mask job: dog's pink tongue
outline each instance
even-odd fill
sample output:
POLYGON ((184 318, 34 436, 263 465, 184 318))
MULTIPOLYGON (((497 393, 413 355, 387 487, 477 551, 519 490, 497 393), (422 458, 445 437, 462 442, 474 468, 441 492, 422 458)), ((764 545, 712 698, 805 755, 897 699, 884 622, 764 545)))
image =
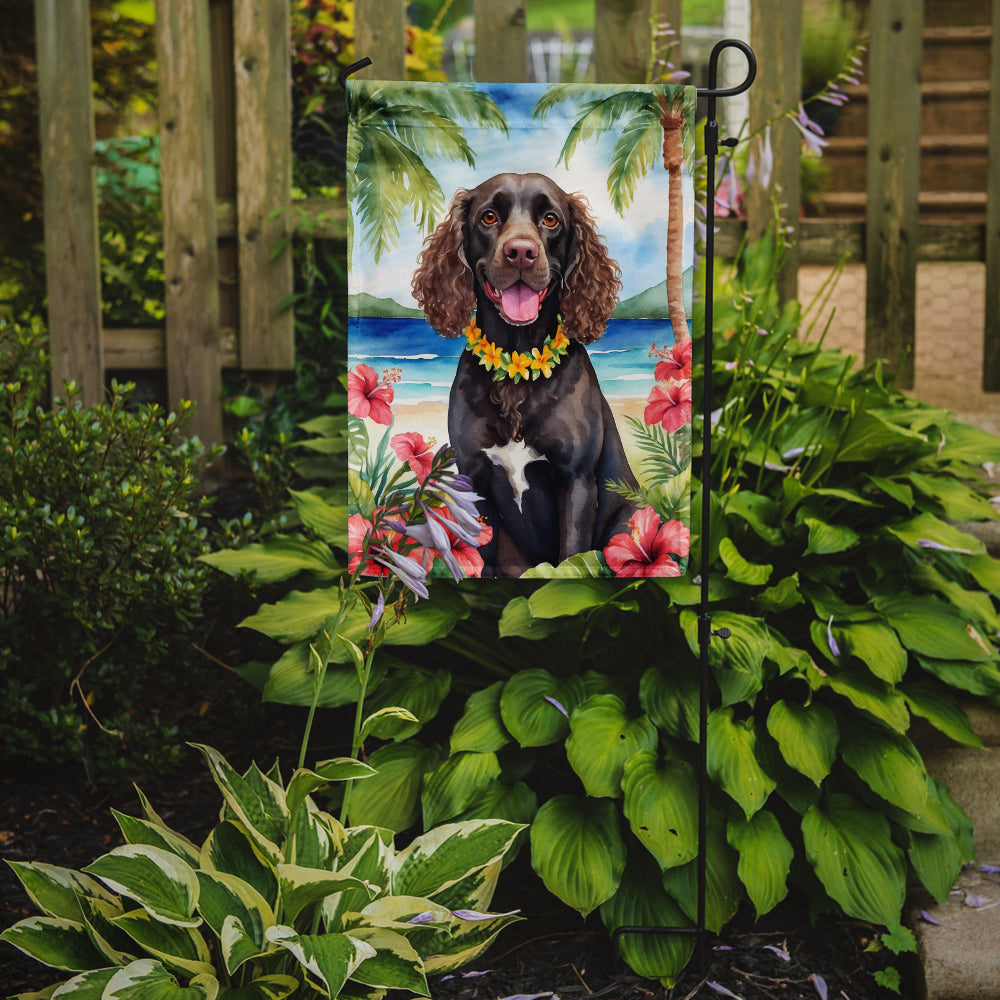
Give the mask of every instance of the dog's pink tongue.
POLYGON ((517 322, 529 322, 535 319, 538 313, 540 305, 540 294, 523 282, 519 281, 501 292, 501 304, 503 311, 508 318, 517 322))

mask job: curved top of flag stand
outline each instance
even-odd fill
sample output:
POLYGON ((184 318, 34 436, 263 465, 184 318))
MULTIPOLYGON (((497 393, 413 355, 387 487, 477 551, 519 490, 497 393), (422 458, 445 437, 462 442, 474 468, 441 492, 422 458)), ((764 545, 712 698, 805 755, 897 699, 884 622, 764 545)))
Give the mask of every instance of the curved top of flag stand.
POLYGON ((719 97, 735 96, 748 90, 755 80, 757 69, 756 57, 751 47, 747 43, 737 39, 725 39, 716 43, 712 50, 709 60, 709 86, 705 88, 697 88, 698 97, 706 97, 712 100, 719 97), (734 87, 724 88, 717 88, 718 61, 721 54, 726 48, 736 48, 743 52, 747 60, 748 66, 747 75, 743 82, 734 87))

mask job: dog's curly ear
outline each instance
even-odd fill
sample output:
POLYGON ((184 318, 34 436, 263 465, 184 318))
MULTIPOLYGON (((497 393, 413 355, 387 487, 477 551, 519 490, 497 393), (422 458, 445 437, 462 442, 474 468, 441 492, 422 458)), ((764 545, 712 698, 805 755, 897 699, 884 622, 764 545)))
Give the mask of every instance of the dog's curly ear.
POLYGON ((598 233, 587 202, 580 194, 568 195, 573 238, 570 262, 566 272, 560 302, 564 328, 566 335, 583 343, 593 342, 603 335, 621 289, 621 271, 616 261, 609 256, 604 239, 598 233))
POLYGON ((423 248, 417 259, 418 265, 412 280, 412 292, 425 314, 430 325, 439 333, 450 338, 458 337, 463 331, 475 307, 473 273, 467 261, 464 249, 464 226, 469 200, 467 190, 459 189, 452 201, 447 215, 424 241, 423 248))

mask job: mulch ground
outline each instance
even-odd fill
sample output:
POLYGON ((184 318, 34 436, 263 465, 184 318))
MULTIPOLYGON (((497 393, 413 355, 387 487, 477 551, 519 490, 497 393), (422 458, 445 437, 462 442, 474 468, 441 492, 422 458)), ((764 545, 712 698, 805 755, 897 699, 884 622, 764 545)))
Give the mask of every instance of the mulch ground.
MULTIPOLYGON (((749 1000, 828 997, 832 1000, 886 1000, 894 995, 875 984, 874 973, 893 964, 903 973, 902 997, 919 995, 906 967, 885 952, 867 950, 873 941, 872 929, 854 921, 825 918, 812 927, 802 901, 789 901, 755 925, 751 914, 740 914, 720 937, 705 939, 705 968, 689 967, 672 990, 636 976, 618 958, 595 916, 583 922, 546 893, 523 855, 503 873, 493 908, 503 911, 519 908, 526 919, 502 932, 492 948, 469 967, 447 978, 431 977, 434 1000, 499 1000, 507 997, 573 1000, 685 1000, 734 996, 749 1000)), ((123 841, 110 807, 138 816, 135 794, 125 791, 110 796, 87 788, 72 776, 8 775, 0 779, 0 859, 36 860, 78 869, 123 841)), ((215 822, 220 800, 200 756, 192 752, 192 766, 148 793, 154 806, 168 824, 198 841, 215 822)), ((60 974, 48 970, 8 945, 0 943, 0 996, 38 989, 60 980, 60 974)), ((32 907, 8 866, 0 865, 0 928, 32 914, 32 907)), ((239 746, 219 746, 239 764, 239 746)))

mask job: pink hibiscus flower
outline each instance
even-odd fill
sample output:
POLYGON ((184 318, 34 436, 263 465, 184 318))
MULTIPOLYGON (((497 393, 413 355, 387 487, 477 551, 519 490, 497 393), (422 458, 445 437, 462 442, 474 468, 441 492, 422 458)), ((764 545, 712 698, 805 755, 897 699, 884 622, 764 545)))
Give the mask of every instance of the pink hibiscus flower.
POLYGON ((691 400, 691 382, 687 381, 659 383, 651 390, 644 412, 644 422, 648 425, 660 423, 668 433, 673 433, 690 421, 692 409, 691 400))
POLYGON ((691 379, 692 370, 692 340, 689 338, 674 344, 668 353, 665 349, 654 349, 651 354, 662 358, 655 368, 654 377, 658 381, 691 379))
POLYGON ((676 520, 662 522, 652 507, 646 507, 636 512, 629 522, 630 533, 621 533, 612 537, 604 550, 605 559, 616 577, 675 577, 680 575, 680 567, 672 556, 683 557, 688 556, 690 545, 689 529, 681 522, 676 520))
POLYGON ((387 376, 380 381, 374 370, 368 365, 360 364, 348 374, 348 410, 351 415, 363 418, 368 418, 379 424, 387 425, 392 422, 392 414, 390 406, 394 397, 394 391, 387 376))
POLYGON ((390 444, 399 459, 407 462, 411 471, 421 484, 431 470, 434 454, 419 432, 407 432, 394 435, 390 440, 390 444))

